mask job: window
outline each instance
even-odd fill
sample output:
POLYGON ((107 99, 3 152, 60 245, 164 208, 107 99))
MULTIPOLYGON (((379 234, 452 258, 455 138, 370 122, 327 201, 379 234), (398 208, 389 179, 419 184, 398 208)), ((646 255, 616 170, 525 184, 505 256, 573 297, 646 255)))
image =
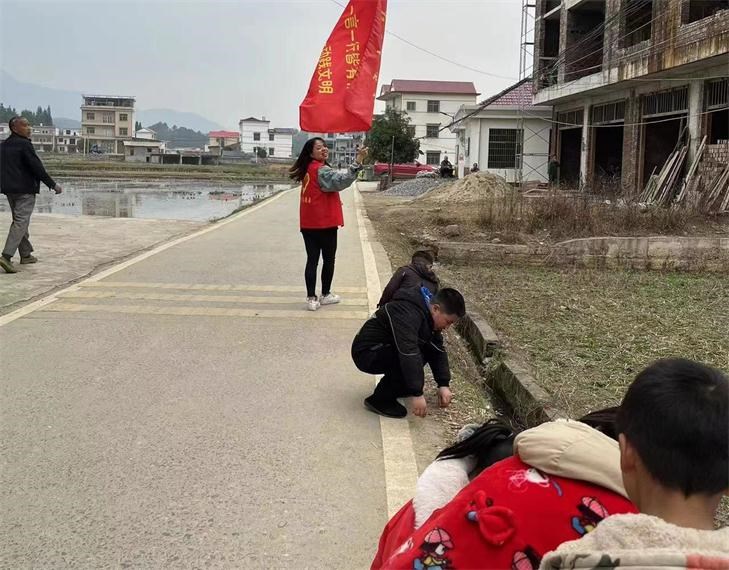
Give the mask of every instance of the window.
POLYGON ((120 121, 125 122, 128 120, 128 114, 124 113, 120 113, 119 118, 120 121))
POLYGON ((269 147, 268 151, 268 155, 270 156, 274 156, 274 151, 275 151, 274 147, 269 147))
POLYGON ((274 141, 275 139, 275 134, 273 133, 269 133, 269 141, 274 141))
POLYGON ((651 38, 653 15, 653 0, 624 0, 621 8, 623 36, 623 47, 629 47, 651 38))
POLYGON ((87 127, 86 131, 88 135, 89 134, 95 134, 95 128, 93 127, 87 127))
POLYGON ((489 129, 488 168, 499 169, 512 169, 517 167, 517 159, 521 153, 521 131, 517 129, 489 129))
POLYGON ((440 158, 440 151, 427 151, 426 154, 426 163, 429 165, 439 165, 441 161, 440 158))
POLYGON ((261 139, 260 135, 262 134, 259 132, 254 132, 253 135, 253 140, 256 141, 260 141, 261 139))
POLYGON ((406 110, 409 111, 416 111, 416 102, 414 101, 409 101, 407 102, 406 103, 406 110))
POLYGON ((439 136, 440 124, 428 124, 426 127, 426 138, 439 138, 439 136))
POLYGON ((717 12, 721 10, 725 10, 729 9, 729 0, 690 0, 688 7, 688 23, 693 22, 712 16, 717 12))
POLYGON ((407 127, 408 133, 410 137, 415 138, 416 132, 416 127, 413 125, 408 125, 407 127))
POLYGON ((128 128, 120 128, 119 131, 120 136, 127 136, 128 134, 128 128))
POLYGON ((440 111, 440 101, 429 100, 427 103, 427 111, 430 113, 439 113, 440 111))
POLYGON ((86 119, 89 120, 95 120, 95 113, 93 112, 87 112, 86 115, 86 119))

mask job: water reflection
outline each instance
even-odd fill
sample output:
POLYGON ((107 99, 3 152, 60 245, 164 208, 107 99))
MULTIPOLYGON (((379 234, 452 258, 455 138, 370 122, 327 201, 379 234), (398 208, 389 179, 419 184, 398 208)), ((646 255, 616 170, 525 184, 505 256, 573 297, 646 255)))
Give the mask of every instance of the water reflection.
MULTIPOLYGON (((289 187, 281 184, 247 184, 234 186, 217 184, 180 181, 139 182, 135 181, 100 181, 87 180, 63 184, 65 192, 57 196, 45 190, 38 195, 35 211, 41 213, 119 217, 124 218, 143 218, 187 220, 206 220, 224 217, 240 207, 248 205, 289 187)), ((0 198, 0 211, 9 211, 7 201, 0 198)))

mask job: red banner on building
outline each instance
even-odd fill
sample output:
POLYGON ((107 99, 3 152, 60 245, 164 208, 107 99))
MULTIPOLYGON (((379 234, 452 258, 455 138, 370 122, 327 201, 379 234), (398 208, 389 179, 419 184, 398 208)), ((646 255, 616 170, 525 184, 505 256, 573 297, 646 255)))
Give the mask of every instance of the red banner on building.
POLYGON ((318 63, 313 75, 307 95, 300 106, 300 128, 307 132, 346 132, 367 131, 371 126, 380 67, 382 45, 384 38, 387 0, 350 0, 321 53, 318 63))

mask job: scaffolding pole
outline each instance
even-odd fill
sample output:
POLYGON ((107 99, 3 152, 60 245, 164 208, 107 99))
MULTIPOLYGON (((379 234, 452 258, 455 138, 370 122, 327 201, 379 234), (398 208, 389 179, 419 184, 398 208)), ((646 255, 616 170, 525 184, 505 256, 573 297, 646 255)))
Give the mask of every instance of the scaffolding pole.
MULTIPOLYGON (((537 0, 522 0, 520 43, 519 76, 520 81, 533 77, 535 45, 536 14, 537 0)), ((526 111, 524 105, 520 101, 517 125, 521 138, 519 151, 516 156, 516 180, 519 186, 523 191, 524 185, 525 164, 524 159, 526 155, 524 151, 526 142, 535 136, 542 136, 530 128, 532 132, 529 137, 525 136, 527 128, 526 111)), ((529 167, 529 174, 539 167, 529 167)))

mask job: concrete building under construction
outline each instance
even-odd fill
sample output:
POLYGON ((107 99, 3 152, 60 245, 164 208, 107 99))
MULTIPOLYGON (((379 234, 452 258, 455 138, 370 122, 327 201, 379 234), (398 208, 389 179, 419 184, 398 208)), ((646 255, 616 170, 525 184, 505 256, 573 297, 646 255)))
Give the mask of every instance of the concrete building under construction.
POLYGON ((627 191, 642 188, 655 169, 659 170, 676 146, 687 144, 689 161, 693 157, 705 135, 708 148, 727 146, 729 137, 729 0, 548 0, 536 0, 536 20, 534 40, 534 104, 553 106, 552 148, 560 162, 560 181, 590 187, 601 183, 607 178, 619 181, 627 191))

